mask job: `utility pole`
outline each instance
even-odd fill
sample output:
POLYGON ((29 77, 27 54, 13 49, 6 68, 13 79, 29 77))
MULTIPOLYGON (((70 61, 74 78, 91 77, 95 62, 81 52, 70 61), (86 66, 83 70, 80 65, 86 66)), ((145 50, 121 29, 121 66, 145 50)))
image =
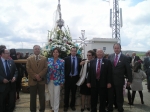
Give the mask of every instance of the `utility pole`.
POLYGON ((120 32, 120 27, 124 26, 123 25, 122 18, 122 9, 120 8, 119 10, 119 4, 118 0, 113 0, 113 9, 114 10, 110 9, 110 26, 112 29, 112 38, 116 38, 118 41, 118 43, 121 43, 120 32))
MULTIPOLYGON (((120 32, 120 27, 124 26, 123 25, 122 18, 122 10, 123 9, 119 8, 119 2, 118 1, 120 0, 113 0, 113 7, 114 8, 110 9, 110 26, 112 29, 112 38, 114 38, 118 40, 118 43, 121 43, 120 32)), ((109 0, 104 0, 107 1, 109 0)), ((110 3, 110 0, 109 1, 110 3)))

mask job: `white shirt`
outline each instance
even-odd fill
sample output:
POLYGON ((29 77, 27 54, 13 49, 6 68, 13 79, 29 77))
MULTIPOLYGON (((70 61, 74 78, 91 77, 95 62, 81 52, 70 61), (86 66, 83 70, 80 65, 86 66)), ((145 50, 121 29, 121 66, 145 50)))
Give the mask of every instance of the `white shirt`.
MULTIPOLYGON (((117 64, 118 62, 119 58, 120 60, 121 53, 121 51, 118 55, 117 64)), ((115 56, 114 61, 115 59, 117 54, 115 52, 115 56)))
POLYGON ((99 61, 100 59, 100 67, 101 69, 102 57, 101 59, 97 58, 96 69, 97 72, 97 69, 99 61))

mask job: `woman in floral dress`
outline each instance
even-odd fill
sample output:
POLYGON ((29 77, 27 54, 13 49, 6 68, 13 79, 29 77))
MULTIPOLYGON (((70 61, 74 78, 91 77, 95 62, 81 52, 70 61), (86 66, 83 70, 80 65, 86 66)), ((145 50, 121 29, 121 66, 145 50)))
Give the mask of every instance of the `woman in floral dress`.
POLYGON ((60 93, 60 88, 64 83, 65 79, 64 78, 64 60, 63 60, 59 58, 60 52, 59 48, 55 48, 52 53, 53 57, 52 58, 48 58, 48 67, 47 80, 48 88, 50 95, 50 99, 52 110, 52 112, 58 112, 59 110, 60 93))

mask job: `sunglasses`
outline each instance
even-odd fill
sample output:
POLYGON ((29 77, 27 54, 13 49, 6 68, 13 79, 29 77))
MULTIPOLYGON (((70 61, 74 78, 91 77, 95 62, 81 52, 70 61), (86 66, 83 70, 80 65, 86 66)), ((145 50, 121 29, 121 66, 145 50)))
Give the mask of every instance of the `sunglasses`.
POLYGON ((90 56, 92 55, 88 55, 86 56, 90 56))

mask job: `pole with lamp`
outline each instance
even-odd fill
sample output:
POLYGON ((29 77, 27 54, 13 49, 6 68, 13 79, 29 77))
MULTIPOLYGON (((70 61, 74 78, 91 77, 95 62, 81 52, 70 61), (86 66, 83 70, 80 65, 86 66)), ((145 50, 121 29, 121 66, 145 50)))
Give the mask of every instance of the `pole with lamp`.
POLYGON ((81 33, 82 37, 79 37, 81 41, 82 42, 78 45, 82 47, 84 46, 84 55, 83 55, 85 59, 86 55, 85 57, 85 46, 87 46, 87 44, 85 42, 87 38, 85 36, 85 30, 81 30, 81 33))

